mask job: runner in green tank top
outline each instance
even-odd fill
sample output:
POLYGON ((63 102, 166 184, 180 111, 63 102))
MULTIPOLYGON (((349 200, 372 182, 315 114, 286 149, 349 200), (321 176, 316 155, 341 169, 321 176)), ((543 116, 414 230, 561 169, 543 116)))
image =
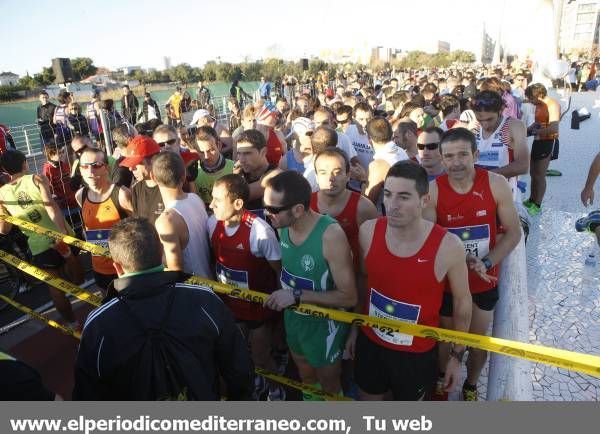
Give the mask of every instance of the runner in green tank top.
MULTIPOLYGON (((11 176, 11 181, 0 188, 0 213, 13 216, 47 228, 54 231, 72 234, 72 230, 67 224, 58 206, 52 198, 46 178, 29 174, 26 158, 22 152, 15 150, 9 150, 0 156, 0 166, 11 176)), ((60 246, 61 253, 57 252, 58 247, 54 241, 47 237, 36 233, 23 230, 28 238, 28 244, 32 254, 32 265, 58 275, 58 270, 63 266, 64 262, 63 256, 68 257, 71 253, 69 248, 63 242, 60 246)), ((56 308, 71 327, 79 327, 72 310, 71 305, 64 293, 52 287, 48 288, 56 308)), ((0 233, 6 234, 12 229, 12 224, 0 219, 0 233)))
POLYGON ((195 181, 197 193, 203 201, 208 207, 212 201, 212 189, 216 180, 225 175, 233 173, 234 162, 224 157, 221 153, 221 144, 215 129, 209 126, 201 126, 196 133, 196 140, 200 157, 198 164, 198 174, 195 181))
MULTIPOLYGON (((301 302, 332 308, 352 308, 357 302, 355 277, 349 243, 343 230, 333 218, 313 212, 310 208, 311 189, 307 180, 297 171, 285 171, 267 180, 264 197, 265 213, 270 219, 273 226, 279 229, 282 252, 282 265, 281 284, 283 289, 273 292, 266 301, 265 305, 277 311, 301 302)), ((289 347, 303 382, 320 387, 326 392, 334 394, 341 393, 341 359, 348 329, 347 324, 323 318, 318 318, 286 310, 284 314, 285 328, 289 347)))

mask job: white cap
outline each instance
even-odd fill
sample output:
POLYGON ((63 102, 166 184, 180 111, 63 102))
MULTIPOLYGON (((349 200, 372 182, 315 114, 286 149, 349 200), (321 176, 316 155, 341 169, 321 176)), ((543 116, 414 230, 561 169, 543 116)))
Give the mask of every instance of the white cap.
POLYGON ((196 111, 195 110, 191 123, 191 125, 195 125, 198 121, 199 119, 207 117, 212 118, 210 119, 215 120, 215 118, 211 115, 209 111, 205 109, 200 109, 196 111))

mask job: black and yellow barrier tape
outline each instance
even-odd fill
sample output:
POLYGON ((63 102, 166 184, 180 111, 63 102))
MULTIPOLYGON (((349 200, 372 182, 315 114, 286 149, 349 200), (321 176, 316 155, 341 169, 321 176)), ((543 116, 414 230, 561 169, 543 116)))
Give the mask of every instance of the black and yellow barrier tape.
POLYGON ((80 339, 81 335, 79 331, 74 330, 46 317, 46 316, 35 311, 30 308, 19 303, 3 295, 0 295, 0 299, 26 314, 45 323, 51 327, 56 329, 67 335, 80 339))
MULTIPOLYGON (((581 353, 504 339, 409 323, 401 321, 379 318, 306 304, 300 304, 289 308, 301 313, 348 323, 358 326, 365 326, 372 327, 388 334, 397 332, 420 337, 434 339, 438 341, 451 342, 501 354, 550 365, 595 376, 600 378, 600 356, 581 353)), ((211 289, 215 292, 239 298, 250 302, 263 303, 269 295, 261 292, 237 288, 225 284, 195 276, 187 280, 187 283, 202 285, 211 289)), ((15 218, 10 216, 10 222, 35 232, 47 235, 52 232, 51 238, 73 245, 72 238, 64 235, 15 218)), ((92 244, 96 250, 95 254, 109 255, 108 249, 92 244), (103 253, 97 253, 100 248, 103 253)), ((88 242, 84 245, 78 240, 77 246, 83 249, 87 249, 88 242)), ((8 221, 7 216, 0 216, 8 221)))
MULTIPOLYGON (((330 394, 321 390, 294 380, 281 376, 260 368, 256 368, 255 371, 257 374, 276 382, 312 395, 324 400, 339 401, 352 401, 352 399, 347 397, 330 394)), ((81 339, 81 333, 76 330, 70 328, 50 319, 44 315, 34 311, 30 308, 19 303, 1 294, 0 299, 26 314, 46 324, 51 327, 56 329, 67 335, 71 336, 77 339, 81 339)))
POLYGON ((7 252, 0 250, 0 260, 1 260, 30 275, 61 291, 71 295, 96 307, 101 306, 102 298, 88 292, 82 288, 56 276, 46 271, 36 267, 7 252))

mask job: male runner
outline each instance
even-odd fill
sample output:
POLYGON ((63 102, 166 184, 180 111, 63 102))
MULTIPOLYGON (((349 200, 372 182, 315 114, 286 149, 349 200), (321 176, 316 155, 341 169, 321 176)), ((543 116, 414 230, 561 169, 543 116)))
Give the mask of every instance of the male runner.
POLYGON ((155 225, 164 248, 165 264, 171 270, 183 270, 184 272, 207 278, 212 278, 213 274, 209 265, 210 248, 207 233, 207 215, 204 203, 196 194, 183 192, 183 184, 185 180, 185 167, 182 159, 178 154, 171 152, 162 152, 152 159, 152 178, 158 185, 166 210, 157 218, 155 225))
MULTIPOLYGON (((425 170, 413 162, 403 160, 391 167, 386 177, 384 187, 384 202, 387 215, 364 223, 360 227, 359 238, 362 255, 361 259, 360 300, 366 315, 404 321, 435 327, 439 326, 439 311, 447 281, 454 296, 454 310, 452 329, 466 331, 469 327, 471 307, 464 250, 458 238, 437 224, 433 224, 422 217, 422 212, 427 202, 428 184, 425 170)), ((387 333, 369 327, 353 328, 346 348, 355 361, 354 379, 359 387, 359 397, 363 400, 383 400, 390 391, 394 400, 422 400, 431 388, 435 379, 437 353, 435 340, 398 333, 387 333)), ((451 391, 459 381, 464 346, 455 345, 445 367, 444 389, 451 391)))
POLYGON ((237 156, 238 160, 234 166, 234 173, 240 173, 248 183, 250 191, 248 200, 246 204, 246 208, 263 219, 264 218, 263 199, 264 188, 263 183, 266 175, 279 172, 276 166, 271 164, 267 161, 266 154, 267 150, 265 137, 260 131, 253 129, 242 131, 238 139, 237 146, 237 156))
MULTIPOLYGON (((22 219, 57 232, 72 234, 57 204, 52 198, 47 179, 43 176, 28 173, 27 157, 20 151, 8 149, 0 157, 0 166, 10 177, 10 181, 0 188, 0 213, 22 219)), ((27 238, 28 245, 32 256, 31 264, 58 276, 65 263, 65 258, 71 255, 71 249, 64 243, 55 241, 43 235, 33 232, 23 230, 27 238)), ((81 328, 76 320, 71 305, 64 292, 49 286, 49 292, 55 307, 71 328, 81 328)), ((7 234, 12 230, 13 225, 0 218, 0 234, 7 234)))
POLYGON ((377 211, 373 203, 359 193, 349 190, 346 186, 350 178, 350 163, 347 155, 341 150, 337 148, 326 148, 315 156, 314 163, 319 191, 311 194, 311 209, 317 213, 329 215, 337 220, 344 231, 351 247, 355 272, 358 272, 360 257, 358 238, 358 231, 361 224, 365 221, 377 217, 377 211))
POLYGON ((232 160, 225 158, 221 152, 221 145, 216 130, 208 126, 202 126, 196 132, 196 140, 200 154, 200 158, 198 172, 196 179, 196 190, 201 198, 208 207, 212 200, 211 194, 214 182, 219 178, 225 175, 232 173, 234 164, 232 160))
POLYGON ((529 199, 523 203, 531 216, 537 215, 541 210, 541 206, 546 190, 546 172, 551 160, 558 159, 559 149, 559 142, 560 104, 554 99, 548 96, 546 88, 541 83, 535 83, 527 87, 525 93, 530 103, 535 105, 535 128, 530 132, 536 136, 532 144, 530 172, 531 178, 531 193, 529 199))
POLYGON ((517 177, 527 173, 529 161, 529 153, 527 145, 525 125, 520 120, 503 116, 504 103, 501 96, 497 92, 491 91, 482 91, 475 96, 472 105, 476 120, 472 130, 476 138, 478 152, 477 166, 498 173, 508 179, 512 189, 514 200, 520 203, 517 185, 517 177))
POLYGON ((137 135, 127 146, 126 151, 128 156, 121 161, 120 165, 129 168, 136 180, 131 189, 131 197, 133 213, 133 217, 143 217, 149 220, 153 226, 157 218, 164 210, 164 204, 158 186, 155 181, 151 179, 151 161, 152 157, 160 152, 160 148, 154 139, 141 135, 137 135))
POLYGON ((399 161, 409 159, 408 154, 393 141, 392 142, 393 131, 389 122, 384 117, 376 117, 369 121, 366 128, 368 134, 374 151, 373 158, 368 167, 368 182, 365 190, 365 194, 381 211, 381 193, 383 188, 383 184, 389 168, 399 161))
POLYGON ((442 158, 439 149, 439 145, 443 132, 439 127, 428 127, 417 137, 417 147, 421 166, 425 169, 428 175, 428 179, 430 182, 445 172, 442 162, 442 158))
MULTIPOLYGON (((86 241, 108 248, 108 240, 112 226, 132 213, 131 194, 128 188, 111 183, 110 172, 107 155, 101 150, 94 148, 86 148, 80 158, 79 167, 86 186, 76 192, 75 197, 81 209, 82 218, 85 231, 86 241)), ((118 277, 113 266, 113 262, 111 258, 99 255, 92 255, 92 266, 96 285, 105 293, 110 283, 118 277)))
MULTIPOLYGON (((333 308, 350 308, 356 304, 356 287, 351 255, 351 250, 343 230, 333 218, 315 213, 310 209, 311 189, 308 182, 299 172, 287 171, 267 179, 264 197, 265 210, 275 228, 279 229, 282 257, 281 289, 272 293, 264 305, 277 311, 298 303, 308 303, 333 308)), ((342 390, 340 381, 341 361, 348 327, 346 323, 300 314, 287 309, 283 314, 288 344, 302 381, 332 394, 340 394, 342 390)), ((304 395, 305 401, 312 398, 304 395)))
MULTIPOLYGON (((466 128, 456 128, 450 130, 443 135, 439 146, 446 172, 430 184, 430 200, 424 215, 430 220, 439 224, 458 236, 463 242, 469 269, 469 288, 473 297, 471 321, 469 332, 485 336, 493 317, 493 310, 499 297, 497 283, 499 270, 498 265, 517 245, 521 236, 520 222, 514 204, 510 187, 505 178, 495 173, 474 166, 479 156, 475 136, 466 128), (499 225, 503 226, 503 237, 497 237, 499 225)), ((463 399, 468 400, 477 400, 477 382, 487 359, 487 352, 479 349, 470 348, 467 363, 467 378, 463 386, 463 399)), ((453 311, 452 294, 445 292, 441 312, 441 326, 448 329, 453 323, 453 311)), ((440 343, 440 365, 441 373, 447 360, 449 345, 440 343)))
MULTIPOLYGON (((600 173, 600 151, 595 157, 589 169, 589 170, 585 185, 580 195, 583 205, 586 206, 593 205, 595 193, 594 192, 594 185, 600 173)), ((589 231, 595 234, 599 245, 600 243, 600 211, 594 210, 587 215, 577 220, 576 225, 576 229, 578 232, 589 231)))
MULTIPOLYGON (((281 250, 276 236, 272 228, 262 219, 245 209, 249 194, 248 184, 241 175, 227 174, 216 180, 212 188, 212 199, 210 206, 215 214, 208 219, 208 231, 213 253, 216 263, 216 274, 217 280, 237 287, 270 293, 278 287, 277 281, 281 270, 281 250)), ((273 317, 274 312, 257 304, 231 297, 225 296, 224 301, 232 311, 243 333, 248 339, 253 359, 256 366, 272 372, 276 372, 276 365, 271 355, 271 330, 267 321, 273 317)), ((261 376, 255 376, 255 398, 259 400, 268 387, 267 401, 285 400, 285 389, 275 383, 267 381, 261 376)))

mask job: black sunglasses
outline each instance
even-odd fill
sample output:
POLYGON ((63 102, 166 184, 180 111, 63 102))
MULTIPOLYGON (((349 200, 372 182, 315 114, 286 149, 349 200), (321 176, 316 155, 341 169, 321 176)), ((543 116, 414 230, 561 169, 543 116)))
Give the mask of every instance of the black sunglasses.
POLYGON ((421 151, 425 149, 430 150, 434 150, 438 149, 439 145, 438 141, 433 143, 421 144, 417 143, 417 146, 418 150, 422 150, 421 151))
POLYGON ((496 99, 476 98, 472 103, 473 108, 478 111, 482 108, 487 108, 494 107, 498 104, 498 100, 496 99))
POLYGON ((342 120, 339 119, 336 119, 337 123, 344 124, 345 124, 351 121, 350 117, 342 120))
POLYGON ((176 143, 177 139, 175 137, 174 139, 170 139, 166 141, 162 142, 158 142, 158 144, 160 147, 164 147, 166 145, 164 144, 172 145, 176 143))
POLYGON ((264 210, 268 212, 270 214, 275 215, 287 210, 291 209, 294 205, 293 203, 292 205, 278 206, 270 206, 264 205, 264 210))

